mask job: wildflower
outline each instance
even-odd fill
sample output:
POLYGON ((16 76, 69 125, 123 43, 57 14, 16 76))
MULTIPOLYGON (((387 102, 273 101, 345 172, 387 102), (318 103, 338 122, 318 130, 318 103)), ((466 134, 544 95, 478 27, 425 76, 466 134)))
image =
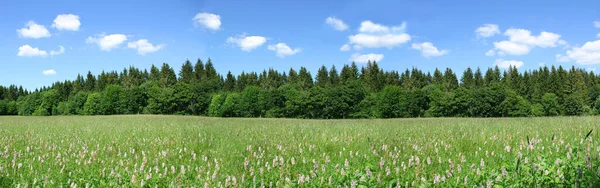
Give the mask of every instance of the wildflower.
POLYGON ((481 158, 480 165, 482 168, 485 167, 485 163, 483 158, 481 158))
POLYGON ((349 168, 349 163, 347 159, 346 158, 344 164, 345 168, 349 168))

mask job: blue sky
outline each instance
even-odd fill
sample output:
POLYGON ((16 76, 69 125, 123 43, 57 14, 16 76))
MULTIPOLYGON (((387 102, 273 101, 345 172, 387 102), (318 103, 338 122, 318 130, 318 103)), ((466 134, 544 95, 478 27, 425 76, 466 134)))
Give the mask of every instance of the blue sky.
POLYGON ((518 66, 521 71, 536 68, 542 63, 550 65, 576 66, 593 70, 600 64, 600 1, 527 1, 505 0, 501 1, 383 0, 316 1, 282 1, 278 0, 252 1, 243 0, 235 1, 218 0, 200 1, 122 1, 110 0, 89 2, 73 1, 48 1, 2 0, 0 7, 0 85, 18 84, 30 89, 50 84, 58 80, 73 79, 79 74, 85 74, 89 70, 96 74, 102 71, 120 70, 131 65, 141 68, 149 68, 151 64, 170 63, 177 72, 184 61, 211 58, 218 71, 223 74, 230 70, 235 74, 245 71, 261 71, 266 68, 285 70, 305 66, 314 74, 321 65, 341 67, 353 60, 359 62, 374 59, 386 70, 404 70, 413 66, 428 71, 448 67, 460 71, 468 67, 518 66))

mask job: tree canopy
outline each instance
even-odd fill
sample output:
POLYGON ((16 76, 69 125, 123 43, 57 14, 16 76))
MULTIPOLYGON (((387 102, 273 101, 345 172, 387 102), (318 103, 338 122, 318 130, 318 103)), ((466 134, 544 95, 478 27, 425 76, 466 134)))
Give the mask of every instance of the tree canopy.
POLYGON ((64 81, 30 91, 16 85, 0 86, 0 115, 102 115, 125 114, 164 114, 197 115, 221 117, 275 117, 329 119, 354 118, 460 117, 514 117, 599 114, 600 110, 600 80, 598 75, 580 68, 542 67, 534 70, 520 71, 514 66, 502 71, 499 67, 488 68, 484 74, 480 68, 457 71, 448 68, 436 69, 432 73, 413 68, 402 71, 383 71, 376 62, 369 62, 361 67, 354 63, 341 67, 340 72, 334 65, 329 68, 324 65, 320 67, 314 77, 305 67, 291 68, 286 72, 270 69, 259 72, 243 72, 237 75, 228 72, 224 75, 219 74, 210 58, 205 62, 199 59, 194 63, 186 59, 178 73, 167 63, 144 70, 131 66, 120 71, 102 72, 96 76, 89 72, 84 76, 79 74, 74 80, 64 81))

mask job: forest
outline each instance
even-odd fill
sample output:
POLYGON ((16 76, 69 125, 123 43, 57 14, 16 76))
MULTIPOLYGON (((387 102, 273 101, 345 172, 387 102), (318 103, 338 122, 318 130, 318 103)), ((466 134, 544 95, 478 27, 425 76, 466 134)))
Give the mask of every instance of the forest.
POLYGON ((225 75, 219 75, 210 58, 205 62, 199 59, 194 63, 186 61, 177 74, 169 64, 163 63, 160 68, 153 65, 149 71, 130 66, 121 71, 103 72, 95 76, 89 71, 86 76, 78 75, 76 79, 56 82, 50 86, 29 91, 20 86, 13 85, 0 87, 0 115, 42 116, 61 115, 165 114, 192 115, 219 117, 257 117, 323 119, 370 118, 451 117, 515 117, 591 115, 600 113, 600 77, 581 68, 543 67, 534 70, 520 71, 515 67, 502 70, 496 67, 485 70, 467 68, 459 78, 456 72, 448 68, 426 73, 416 68, 399 71, 383 71, 376 62, 369 62, 360 68, 354 63, 344 66, 339 70, 334 66, 322 66, 314 76, 304 67, 283 72, 271 69, 260 72, 243 72, 237 76, 229 72, 225 75))

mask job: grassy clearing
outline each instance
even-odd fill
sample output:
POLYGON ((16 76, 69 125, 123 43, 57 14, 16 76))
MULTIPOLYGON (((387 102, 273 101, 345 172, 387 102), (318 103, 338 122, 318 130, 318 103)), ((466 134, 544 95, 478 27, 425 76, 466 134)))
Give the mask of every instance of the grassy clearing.
POLYGON ((448 187, 481 185, 522 186, 540 185, 545 186, 575 185, 598 186, 600 168, 598 137, 599 117, 573 117, 490 119, 471 119, 449 118, 427 119, 349 120, 242 119, 230 119, 178 116, 105 116, 83 117, 0 117, 0 187, 29 186, 54 186, 102 187, 119 185, 161 187, 169 186, 200 187, 298 186, 302 187, 329 186, 355 187, 438 186, 448 187), (595 130, 584 140, 591 128, 595 130))

